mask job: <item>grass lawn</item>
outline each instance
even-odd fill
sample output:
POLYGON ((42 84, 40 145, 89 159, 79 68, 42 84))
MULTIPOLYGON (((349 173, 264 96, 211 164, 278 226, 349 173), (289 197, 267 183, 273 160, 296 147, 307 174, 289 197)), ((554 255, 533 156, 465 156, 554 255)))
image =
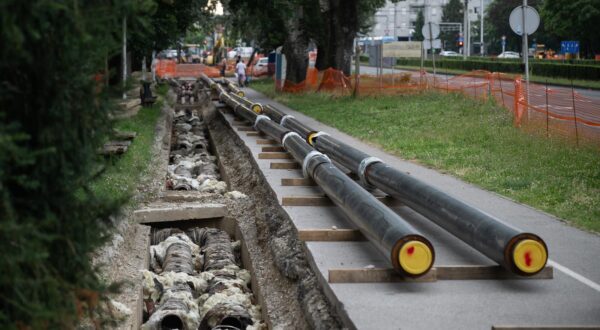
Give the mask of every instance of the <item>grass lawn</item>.
MULTIPOLYGON (((102 196, 109 196, 119 199, 125 199, 133 195, 138 184, 143 175, 147 173, 149 166, 152 161, 152 148, 154 137, 155 126, 160 115, 163 101, 159 100, 152 107, 142 107, 135 116, 129 118, 118 120, 114 125, 115 129, 123 131, 132 131, 137 132, 137 135, 128 149, 127 152, 120 156, 114 156, 108 160, 106 169, 96 181, 92 183, 92 187, 93 191, 102 196)), ((165 95, 168 87, 160 86, 157 91, 159 95, 165 95)))
POLYGON ((567 220, 578 227, 600 232, 600 151, 596 149, 577 148, 567 143, 529 135, 512 126, 512 117, 508 112, 490 103, 483 103, 455 94, 424 93, 419 95, 367 97, 356 100, 349 97, 333 97, 329 95, 316 93, 296 94, 276 94, 271 80, 253 82, 251 87, 296 110, 363 140, 379 145, 385 150, 406 159, 415 161, 458 177, 466 181, 545 211, 567 220))

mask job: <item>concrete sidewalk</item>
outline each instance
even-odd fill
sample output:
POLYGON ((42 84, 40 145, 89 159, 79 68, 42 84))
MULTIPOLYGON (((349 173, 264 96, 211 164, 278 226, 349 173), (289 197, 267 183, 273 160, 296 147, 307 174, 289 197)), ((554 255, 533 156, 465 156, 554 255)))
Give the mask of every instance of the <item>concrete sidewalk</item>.
MULTIPOLYGON (((538 234, 546 241, 550 255, 550 265, 555 267, 554 279, 549 281, 487 281, 448 281, 431 284, 398 284, 394 283, 368 284, 329 284, 357 328, 406 328, 469 328, 487 328, 491 325, 507 324, 520 325, 600 325, 600 236, 571 227, 555 217, 466 183, 455 178, 404 160, 389 154, 278 103, 251 89, 245 89, 248 98, 255 102, 271 104, 316 130, 325 131, 340 140, 384 161, 397 169, 408 172, 415 177, 449 194, 481 209, 520 229, 538 234), (396 317, 397 322, 388 323, 396 317)), ((307 242, 307 246, 312 254, 320 271, 326 275, 329 268, 341 265, 365 266, 355 256, 362 257, 365 262, 372 262, 369 243, 347 243, 341 254, 338 244, 333 252, 331 243, 307 242), (334 261, 325 256, 339 253, 339 259, 334 261)), ((442 264, 459 264, 463 263, 488 264, 490 260, 470 249, 458 240, 446 239, 447 234, 417 216, 408 214, 409 218, 417 219, 415 226, 427 233, 440 237, 440 249, 436 248, 442 264)), ((325 222, 321 217, 340 218, 335 208, 322 208, 319 214, 303 217, 312 223, 306 227, 314 227, 320 223, 325 227, 338 222, 325 222)), ((287 212, 294 218, 295 207, 286 207, 287 212)), ((395 211, 410 213, 406 208, 395 211)), ((383 266, 378 261, 375 266, 383 266)), ((297 220, 297 226, 303 225, 297 220)))

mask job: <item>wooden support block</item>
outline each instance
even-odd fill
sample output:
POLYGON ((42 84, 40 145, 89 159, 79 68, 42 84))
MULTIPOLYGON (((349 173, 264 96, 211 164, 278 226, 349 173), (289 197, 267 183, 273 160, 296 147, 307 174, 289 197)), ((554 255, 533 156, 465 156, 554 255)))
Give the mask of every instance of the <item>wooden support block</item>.
POLYGON ((245 134, 248 136, 265 136, 265 134, 264 133, 255 131, 256 132, 249 132, 245 134))
POLYGON ((259 153, 258 158, 259 159, 293 159, 292 155, 286 152, 269 152, 267 153, 259 153))
POLYGON ((244 122, 244 120, 240 118, 236 117, 234 117, 233 121, 238 122, 244 122))
POLYGON ((366 239, 359 230, 353 229, 302 229, 298 231, 298 238, 303 241, 365 241, 366 239))
POLYGON ((284 186, 316 186, 316 184, 312 179, 302 178, 282 178, 281 181, 281 185, 284 186))
POLYGON ((285 152, 286 150, 281 146, 265 146, 267 147, 262 147, 262 152, 285 152))
MULTIPOLYGON (((286 196, 282 198, 282 206, 332 206, 335 204, 326 196, 286 196)), ((398 201, 389 197, 375 197, 385 205, 394 207, 394 206, 403 205, 398 201)))
POLYGON ((434 271, 430 271, 426 274, 417 278, 410 278, 402 276, 392 269, 382 268, 361 268, 357 269, 330 269, 328 272, 328 283, 379 283, 402 282, 435 282, 436 280, 434 271))
POLYGON ((330 199, 326 196, 284 196, 282 199, 282 206, 330 206, 334 205, 330 199))
POLYGON ((178 205, 168 206, 150 207, 134 211, 134 217, 138 223, 145 223, 164 222, 186 220, 206 219, 221 218, 225 216, 227 212, 226 206, 222 204, 199 204, 187 203, 178 205))
POLYGON ((592 330, 590 329, 596 330, 600 330, 600 324, 596 325, 553 325, 543 326, 535 325, 527 326, 505 325, 496 325, 492 326, 492 330, 592 330))
POLYGON ((547 267, 538 274, 531 277, 525 277, 516 275, 509 272, 497 265, 462 265, 458 266, 441 266, 433 267, 428 273, 421 277, 416 279, 405 278, 398 274, 394 269, 388 268, 358 269, 333 269, 329 270, 329 283, 371 283, 402 282, 406 281, 431 282, 441 280, 519 280, 528 279, 532 280, 539 279, 551 279, 553 275, 553 271, 552 267, 547 267))
POLYGON ((257 139, 256 142, 257 144, 262 145, 278 145, 278 142, 274 140, 268 139, 257 139))
POLYGON ((245 122, 233 122, 232 125, 236 127, 251 127, 253 126, 245 122))
POLYGON ((299 169, 301 168, 300 164, 299 164, 295 162, 271 162, 270 165, 270 169, 299 169))
POLYGON ((256 130, 253 127, 249 126, 241 126, 237 128, 239 130, 237 131, 253 132, 256 130))
POLYGON ((497 265, 488 266, 480 265, 460 265, 456 266, 439 266, 435 267, 438 280, 479 280, 502 279, 553 279, 553 267, 549 266, 546 267, 536 275, 527 277, 523 276, 519 276, 512 273, 497 265))

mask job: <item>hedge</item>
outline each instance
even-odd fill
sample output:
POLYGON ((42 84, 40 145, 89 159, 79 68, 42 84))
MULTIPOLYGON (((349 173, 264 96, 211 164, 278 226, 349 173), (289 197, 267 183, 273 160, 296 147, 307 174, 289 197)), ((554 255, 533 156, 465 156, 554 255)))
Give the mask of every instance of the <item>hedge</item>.
MULTIPOLYGON (((530 69, 533 74, 537 76, 552 77, 557 77, 571 79, 594 80, 600 80, 600 66, 596 65, 566 64, 560 63, 533 61, 530 64, 530 69)), ((440 68, 463 70, 467 71, 478 70, 484 70, 493 72, 514 73, 519 73, 523 72, 523 64, 517 61, 493 60, 488 60, 479 58, 466 60, 458 59, 440 59, 436 61, 436 66, 440 68)), ((417 58, 398 58, 396 64, 406 66, 420 66, 421 61, 417 58)), ((432 60, 424 60, 424 66, 428 67, 432 67, 432 60)))

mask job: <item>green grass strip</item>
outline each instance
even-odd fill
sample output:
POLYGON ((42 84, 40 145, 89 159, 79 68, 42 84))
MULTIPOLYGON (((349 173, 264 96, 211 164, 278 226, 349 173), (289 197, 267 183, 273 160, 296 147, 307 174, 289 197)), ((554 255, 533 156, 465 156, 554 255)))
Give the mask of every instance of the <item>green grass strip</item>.
POLYGON ((568 220, 572 224, 589 230, 600 231, 600 153, 597 149, 577 148, 568 142, 549 140, 544 137, 528 134, 512 126, 512 117, 507 111, 491 103, 483 103, 455 94, 425 93, 418 95, 367 97, 356 99, 349 97, 338 97, 317 93, 293 94, 279 94, 274 91, 273 81, 253 82, 251 87, 292 108, 360 139, 378 145, 386 151, 408 160, 414 161, 453 175, 466 181, 568 220))
POLYGON ((123 131, 132 131, 138 133, 125 153, 119 156, 112 156, 108 161, 107 167, 100 177, 95 180, 92 185, 93 191, 102 196, 110 196, 120 199, 125 199, 133 195, 138 184, 143 176, 147 173, 152 160, 152 149, 154 138, 155 127, 161 112, 162 101, 158 101, 152 107, 142 107, 135 116, 117 121, 114 126, 115 129, 123 131))

